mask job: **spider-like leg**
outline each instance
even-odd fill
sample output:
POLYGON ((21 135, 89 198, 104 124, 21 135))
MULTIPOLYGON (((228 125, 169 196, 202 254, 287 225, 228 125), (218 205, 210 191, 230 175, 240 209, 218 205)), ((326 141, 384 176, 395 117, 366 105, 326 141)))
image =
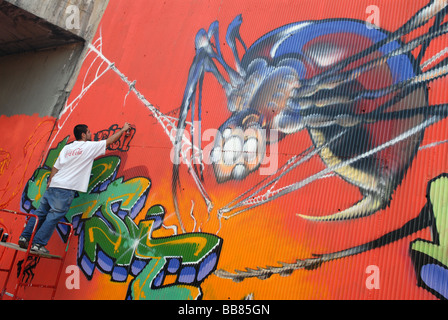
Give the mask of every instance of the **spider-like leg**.
MULTIPOLYGON (((364 72, 385 62, 384 58, 408 52, 421 45, 428 46, 431 40, 448 32, 448 24, 439 25, 435 24, 428 33, 376 59, 371 60, 364 65, 345 72, 341 75, 331 73, 340 66, 347 66, 346 62, 352 60, 357 54, 331 67, 331 72, 325 72, 324 76, 317 80, 315 87, 310 86, 305 90, 296 90, 293 105, 306 105, 302 121, 306 123, 316 147, 322 146, 329 136, 351 125, 350 133, 340 140, 339 146, 332 146, 321 151, 320 156, 329 168, 335 168, 335 172, 345 180, 360 188, 362 199, 354 205, 340 212, 321 217, 298 216, 315 221, 342 220, 367 216, 388 205, 392 194, 402 179, 417 150, 423 135, 423 130, 429 125, 446 117, 446 106, 427 106, 425 84, 448 74, 448 58, 421 74, 417 69, 417 74, 384 88, 373 90, 364 89, 360 86, 356 87, 356 78, 364 72), (368 104, 376 99, 390 97, 388 101, 363 117, 358 114, 342 114, 346 110, 353 110, 354 105, 363 101, 368 104), (383 126, 388 126, 389 140, 380 145, 372 143, 370 130, 383 126), (399 130, 395 129, 398 119, 402 119, 399 130), (359 125, 359 118, 363 118, 363 126, 359 125), (422 128, 421 132, 414 132, 414 128, 422 128), (353 141, 352 136, 357 136, 357 141, 353 141), (373 154, 368 150, 379 150, 373 154), (344 89, 350 85, 349 91, 344 89)), ((415 17, 432 17, 437 14, 439 24, 447 12, 446 1, 442 2, 434 1, 427 9, 423 9, 404 26, 394 33, 413 30, 411 26, 418 27, 422 25, 415 17)), ((394 39, 394 35, 385 39, 394 39)))
POLYGON ((291 98, 290 105, 300 106, 301 109, 305 109, 311 106, 325 107, 340 103, 354 102, 361 99, 371 99, 384 96, 400 89, 411 86, 419 82, 430 81, 443 76, 448 72, 446 67, 441 63, 424 73, 385 89, 371 91, 367 90, 359 92, 354 92, 350 95, 346 93, 351 92, 344 89, 351 85, 362 75, 371 70, 387 63, 388 59, 404 54, 408 53, 422 45, 442 35, 448 33, 448 22, 437 28, 433 28, 432 32, 423 35, 402 46, 397 48, 382 56, 371 60, 360 66, 344 72, 329 77, 315 86, 313 92, 309 91, 304 96, 300 88, 293 91, 291 98))
MULTIPOLYGON (((193 122, 194 118, 194 110, 196 107, 196 93, 198 96, 197 102, 200 113, 203 77, 206 72, 212 73, 224 90, 228 98, 233 89, 239 85, 242 81, 242 75, 227 65, 222 56, 219 43, 219 31, 218 22, 216 21, 210 25, 208 33, 203 28, 197 33, 195 41, 196 53, 189 71, 187 82, 182 101, 174 144, 172 187, 173 201, 177 217, 181 228, 184 233, 185 231, 180 215, 177 197, 177 193, 179 182, 179 168, 182 145, 183 133, 186 126, 187 113, 191 110, 193 122), (222 66, 228 75, 230 82, 228 82, 220 72, 215 62, 222 66), (214 44, 210 41, 214 38, 214 44)), ((238 29, 241 22, 238 18, 229 26, 228 35, 228 39, 234 37, 238 37, 238 29)), ((212 204, 208 203, 209 210, 212 204)), ((235 40, 231 46, 234 47, 235 40)), ((199 120, 202 118, 199 113, 199 120)))
POLYGON ((420 117, 426 119, 423 123, 415 126, 411 126, 410 129, 399 136, 392 139, 385 144, 377 147, 376 150, 371 150, 355 158, 350 159, 345 162, 331 154, 330 148, 321 153, 322 158, 327 161, 327 165, 346 179, 353 178, 351 182, 359 187, 363 195, 362 199, 352 207, 337 213, 319 217, 313 217, 299 214, 299 216, 308 220, 317 221, 329 221, 351 219, 369 215, 384 207, 389 203, 390 197, 404 173, 394 172, 388 173, 384 179, 373 172, 355 172, 356 167, 352 166, 358 161, 370 157, 374 154, 386 149, 390 146, 404 143, 403 147, 409 138, 418 137, 418 133, 423 130, 428 126, 447 117, 448 117, 448 104, 440 104, 442 105, 424 106, 410 110, 401 110, 382 113, 381 114, 375 111, 369 114, 361 115, 340 115, 340 118, 330 120, 323 116, 304 117, 303 121, 309 125, 318 127, 325 123, 325 126, 335 125, 342 126, 346 123, 350 126, 356 126, 363 124, 375 123, 377 121, 392 121, 400 119, 412 119, 416 117, 420 117), (351 175, 347 172, 352 170, 357 175, 351 175), (340 172, 341 169, 347 171, 345 172, 340 172), (392 180, 387 176, 393 176, 392 180))
POLYGON ((248 268, 245 271, 237 270, 233 273, 220 269, 213 273, 220 278, 230 279, 236 282, 240 282, 248 278, 257 278, 261 280, 265 280, 275 274, 286 276, 299 269, 313 269, 317 268, 323 263, 332 261, 346 257, 352 256, 388 245, 427 227, 432 227, 434 218, 429 204, 426 204, 417 217, 409 221, 399 228, 384 235, 377 239, 367 243, 337 252, 322 254, 313 254, 313 258, 299 259, 292 263, 278 262, 279 266, 257 267, 256 269, 248 268))
POLYGON ((445 14, 448 9, 448 0, 432 0, 429 4, 420 10, 401 27, 382 40, 377 42, 371 46, 347 58, 342 60, 323 72, 303 82, 301 88, 295 93, 299 96, 305 96, 313 94, 318 90, 326 89, 333 80, 334 76, 351 64, 354 63, 360 59, 368 56, 384 46, 398 40, 403 36, 425 25, 431 19, 436 16, 445 14))
POLYGON ((242 18, 239 14, 232 22, 229 26, 226 36, 226 41, 233 53, 235 61, 236 67, 237 72, 243 77, 246 75, 246 71, 244 69, 241 65, 241 60, 240 60, 236 45, 236 40, 238 40, 247 52, 247 47, 242 39, 240 34, 239 29, 242 23, 242 18))
MULTIPOLYGON (((336 125, 345 128, 338 134, 325 141, 321 146, 311 147, 303 153, 292 158, 274 175, 270 176, 229 203, 218 211, 219 215, 227 219, 276 199, 282 196, 299 189, 329 174, 334 170, 351 164, 362 158, 367 157, 408 138, 423 130, 428 126, 448 116, 448 103, 413 109, 413 112, 402 110, 381 113, 374 111, 367 114, 341 114, 337 117, 331 117, 313 112, 302 117, 302 121, 307 127, 321 128, 336 125), (415 128, 410 129, 393 140, 379 146, 374 150, 367 151, 355 158, 334 165, 308 178, 286 187, 274 190, 274 186, 284 175, 300 166, 325 148, 329 148, 348 132, 351 127, 388 120, 407 119, 415 117, 417 114, 429 119, 415 128)), ((384 204, 379 194, 365 192, 366 197, 354 206, 335 216, 331 215, 323 217, 311 217, 304 215, 298 215, 310 220, 340 220, 352 218, 361 215, 367 215, 374 212, 376 208, 384 204)), ((288 124, 287 120, 284 125, 288 124)))
POLYGON ((369 99, 371 100, 385 97, 391 94, 402 94, 399 92, 409 92, 423 85, 448 75, 448 58, 436 65, 436 66, 425 72, 391 86, 385 88, 374 90, 351 90, 351 93, 346 92, 347 84, 336 87, 337 91, 330 90, 320 91, 312 96, 304 98, 293 99, 288 104, 292 106, 297 105, 303 106, 306 109, 314 106, 319 108, 336 106, 342 104, 350 104, 355 103, 364 99, 369 99))

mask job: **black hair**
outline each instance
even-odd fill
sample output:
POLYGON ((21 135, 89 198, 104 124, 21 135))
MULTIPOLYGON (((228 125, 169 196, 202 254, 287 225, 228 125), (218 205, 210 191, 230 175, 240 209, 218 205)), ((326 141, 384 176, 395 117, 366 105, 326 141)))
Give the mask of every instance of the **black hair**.
POLYGON ((82 138, 82 133, 88 134, 87 133, 88 126, 84 124, 79 124, 74 127, 74 131, 75 139, 77 140, 81 140, 82 138))

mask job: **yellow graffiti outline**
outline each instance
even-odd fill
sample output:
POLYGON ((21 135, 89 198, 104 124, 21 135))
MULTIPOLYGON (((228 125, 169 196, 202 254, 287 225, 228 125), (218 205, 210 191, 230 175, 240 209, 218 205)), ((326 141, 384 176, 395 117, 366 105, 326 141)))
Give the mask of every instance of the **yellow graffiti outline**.
POLYGON ((111 169, 112 165, 112 163, 110 162, 108 163, 97 163, 93 169, 96 169, 102 166, 104 169, 99 174, 94 177, 93 178, 90 182, 89 186, 93 186, 97 184, 100 179, 107 170, 111 169))
MULTIPOLYGON (((139 279, 133 283, 134 292, 136 293, 136 297, 135 298, 136 300, 140 300, 140 296, 142 295, 142 291, 144 293, 143 289, 146 284, 156 267, 159 263, 161 259, 161 257, 148 257, 156 260, 156 262, 153 267, 145 278, 142 285, 140 285, 140 279, 139 279)), ((146 296, 142 296, 143 299, 146 299, 146 296)))

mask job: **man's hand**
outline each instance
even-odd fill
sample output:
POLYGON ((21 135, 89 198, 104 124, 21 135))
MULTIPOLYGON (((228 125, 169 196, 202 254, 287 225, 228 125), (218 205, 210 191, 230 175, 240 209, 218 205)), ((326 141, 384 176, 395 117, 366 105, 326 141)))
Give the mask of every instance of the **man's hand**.
POLYGON ((131 129, 131 125, 127 122, 125 122, 122 128, 117 132, 111 136, 107 138, 106 143, 107 147, 112 144, 119 140, 123 133, 131 129))
POLYGON ((125 122, 122 129, 120 129, 124 131, 122 132, 125 132, 131 129, 131 125, 127 122, 125 122))

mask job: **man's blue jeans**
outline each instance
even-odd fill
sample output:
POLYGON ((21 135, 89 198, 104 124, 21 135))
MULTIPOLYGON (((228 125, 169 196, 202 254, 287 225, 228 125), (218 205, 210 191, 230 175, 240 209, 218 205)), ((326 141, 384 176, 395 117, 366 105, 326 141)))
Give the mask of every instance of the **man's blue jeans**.
MULTIPOLYGON (((70 207, 75 195, 75 191, 66 189, 56 188, 50 188, 45 191, 44 195, 40 201, 40 206, 34 213, 38 218, 38 223, 35 236, 33 240, 33 244, 47 245, 58 223, 66 214, 70 208, 70 207)), ((21 236, 29 240, 31 237, 36 218, 30 218, 30 219, 22 233, 21 236)))

